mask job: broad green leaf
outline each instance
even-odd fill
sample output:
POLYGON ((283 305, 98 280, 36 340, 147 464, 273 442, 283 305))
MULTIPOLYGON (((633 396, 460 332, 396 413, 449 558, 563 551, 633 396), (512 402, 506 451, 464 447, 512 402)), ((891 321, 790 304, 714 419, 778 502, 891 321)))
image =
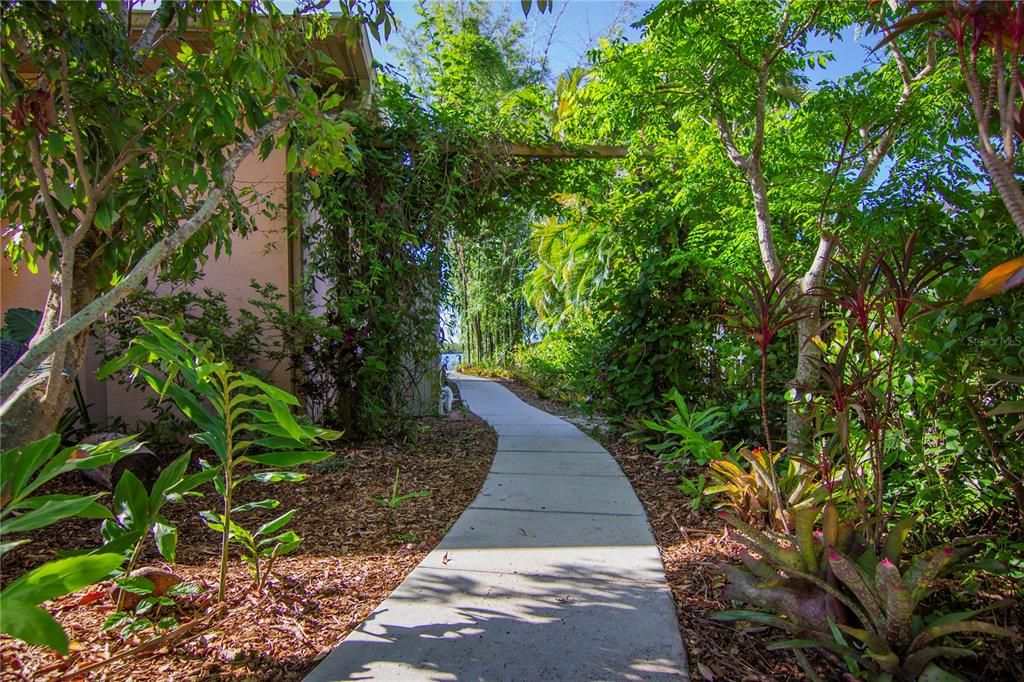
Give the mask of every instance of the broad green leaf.
POLYGON ((194 596, 202 593, 203 589, 196 583, 187 581, 183 581, 172 586, 165 594, 170 597, 189 596, 194 596))
POLYGON ((169 494, 181 494, 192 491, 217 477, 221 472, 221 466, 204 469, 199 472, 185 476, 176 484, 171 486, 169 490, 169 494))
POLYGON ((5 534, 32 530, 48 526, 60 520, 81 514, 92 507, 100 494, 90 497, 74 497, 62 500, 47 500, 38 508, 18 516, 9 516, 0 522, 0 533, 5 534))
POLYGON ((149 532, 149 526, 144 526, 128 530, 118 527, 116 523, 110 522, 119 531, 115 534, 111 533, 105 537, 105 543, 102 547, 92 551, 93 554, 106 553, 116 553, 125 554, 134 548, 137 542, 149 532))
POLYGON ((2 474, 12 500, 17 500, 23 494, 23 490, 35 472, 39 470, 47 460, 55 454, 60 444, 60 434, 52 434, 45 438, 29 443, 21 448, 5 451, 0 459, 3 465, 2 474))
MULTIPOLYGON (((12 506, 12 509, 37 509, 49 501, 59 501, 75 499, 81 499, 81 497, 76 495, 60 494, 53 494, 49 495, 39 495, 27 498, 17 504, 12 506)), ((83 518, 100 519, 114 518, 108 508, 97 502, 93 502, 93 504, 76 515, 83 518)), ((106 496, 106 493, 100 493, 89 497, 94 500, 106 496)))
POLYGON ((174 487, 180 484, 191 458, 191 453, 187 453, 180 456, 173 461, 161 471, 151 490, 149 503, 152 508, 157 508, 162 496, 174 487))
POLYGON ((155 586, 151 580, 141 576, 123 576, 115 579, 115 582, 123 591, 138 595, 149 595, 153 593, 155 586))
MULTIPOLYGON (((239 383, 244 385, 258 388, 270 397, 287 405, 295 407, 299 407, 301 404, 296 397, 286 391, 247 374, 239 374, 242 378, 239 383)), ((232 384, 231 391, 235 391, 235 385, 232 384)))
POLYGON ((44 609, 31 602, 0 596, 0 631, 26 643, 48 647, 66 655, 69 648, 68 638, 59 623, 44 609))
POLYGON ((169 523, 166 519, 160 516, 160 520, 154 523, 152 532, 158 549, 162 557, 170 563, 175 563, 176 552, 176 548, 178 536, 177 528, 169 523))
POLYGON ((288 524, 297 512, 295 508, 281 515, 273 520, 262 525, 253 533, 254 537, 269 535, 276 532, 288 524))
POLYGON ((293 472, 271 471, 265 471, 252 474, 241 479, 239 482, 246 481, 255 481, 260 483, 299 482, 306 480, 309 476, 308 474, 293 472))
POLYGON ((151 508, 149 502, 149 497, 141 481, 130 471, 125 471, 119 481, 114 494, 114 505, 117 516, 123 525, 130 529, 148 526, 151 508))
POLYGON ((288 435, 296 439, 302 439, 306 437, 302 429, 295 419, 286 405, 273 400, 270 404, 271 411, 277 421, 288 433, 288 435))
POLYGON ((115 612, 109 615, 102 626, 102 630, 106 631, 122 624, 131 618, 129 614, 122 612, 115 612))
POLYGON ((232 514, 242 513, 256 509, 272 509, 277 507, 280 505, 280 501, 275 499, 265 499, 257 501, 250 502, 237 506, 232 509, 232 514))
POLYGON ((123 555, 106 553, 61 559, 47 563, 19 577, 0 593, 3 598, 24 601, 30 603, 40 603, 72 592, 101 580, 121 565, 124 559, 123 555))

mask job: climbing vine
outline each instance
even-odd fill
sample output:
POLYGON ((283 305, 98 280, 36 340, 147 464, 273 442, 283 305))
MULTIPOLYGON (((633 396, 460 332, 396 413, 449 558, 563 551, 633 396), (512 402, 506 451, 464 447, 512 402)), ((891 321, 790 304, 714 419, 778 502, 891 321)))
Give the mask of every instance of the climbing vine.
POLYGON ((270 317, 288 341, 284 350, 300 377, 297 388, 313 418, 342 429, 352 437, 374 437, 400 429, 407 417, 436 410, 437 354, 445 335, 439 324, 439 309, 466 294, 459 278, 467 262, 480 262, 468 240, 487 244, 486 228, 518 210, 509 199, 513 186, 533 186, 539 171, 505 154, 501 146, 486 141, 463 120, 427 104, 406 85, 384 75, 379 82, 373 114, 355 111, 346 114, 360 151, 351 170, 324 175, 309 167, 297 198, 307 202, 302 229, 305 264, 301 307, 293 313, 271 305, 270 317))

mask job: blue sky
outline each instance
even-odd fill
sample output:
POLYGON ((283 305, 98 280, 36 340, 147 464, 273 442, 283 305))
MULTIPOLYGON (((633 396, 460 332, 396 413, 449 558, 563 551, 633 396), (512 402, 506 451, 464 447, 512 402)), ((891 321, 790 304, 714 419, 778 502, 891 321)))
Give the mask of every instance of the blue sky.
MULTIPOLYGON (((554 0, 553 10, 542 14, 533 9, 524 20, 519 0, 494 0, 495 11, 509 11, 513 19, 526 21, 528 35, 527 42, 537 55, 547 52, 552 73, 556 76, 575 66, 586 64, 586 52, 594 47, 602 36, 620 35, 631 42, 640 39, 640 31, 630 26, 658 3, 638 0, 554 0)), ((811 48, 831 52, 835 58, 826 69, 814 71, 811 75, 815 80, 832 80, 854 72, 877 57, 868 54, 877 41, 875 36, 859 36, 854 28, 846 30, 840 40, 832 42, 817 38, 812 39, 811 48)), ((392 0, 391 5, 399 25, 413 27, 419 21, 415 11, 415 0, 392 0)), ((391 40, 383 45, 371 41, 375 59, 384 63, 396 64, 392 53, 401 38, 392 35, 391 40)))
MULTIPOLYGON (((523 18, 520 0, 492 0, 496 12, 509 11, 513 19, 524 20, 527 26, 528 44, 536 54, 548 53, 551 71, 555 77, 575 66, 586 64, 586 52, 595 47, 600 38, 618 34, 630 41, 638 40, 642 32, 630 26, 658 3, 647 0, 553 0, 553 10, 542 14, 534 8, 527 17, 523 18)), ((823 70, 815 70, 811 75, 814 80, 832 80, 854 72, 865 64, 877 60, 878 56, 868 54, 877 41, 877 36, 859 36, 853 28, 848 28, 837 42, 812 37, 811 48, 831 52, 836 59, 823 70)), ((416 0, 390 0, 398 24, 411 28, 419 21, 415 11, 416 0)), ((393 33, 390 40, 381 45, 371 38, 372 53, 377 61, 395 65, 394 51, 401 39, 393 33)), ((277 6, 286 11, 295 7, 295 0, 277 0, 277 6)))
MULTIPOLYGON (((630 27, 648 9, 657 3, 613 0, 554 0, 553 10, 542 14, 534 8, 524 19, 519 0, 500 0, 492 3, 499 12, 508 9, 512 18, 525 21, 528 32, 528 43, 537 55, 548 52, 552 72, 557 75, 574 66, 584 63, 587 50, 595 46, 600 38, 609 35, 617 28, 630 40, 639 39, 639 31, 630 27)), ((391 6, 400 25, 410 27, 418 23, 414 0, 392 0, 391 6)), ((395 64, 391 51, 397 39, 393 34, 390 42, 382 46, 373 41, 372 46, 375 58, 380 62, 395 64)))

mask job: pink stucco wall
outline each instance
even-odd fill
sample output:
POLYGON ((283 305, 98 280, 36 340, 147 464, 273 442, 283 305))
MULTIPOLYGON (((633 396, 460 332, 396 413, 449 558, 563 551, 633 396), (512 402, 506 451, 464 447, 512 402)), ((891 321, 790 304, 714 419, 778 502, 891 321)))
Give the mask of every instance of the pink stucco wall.
MULTIPOLYGON (((232 245, 232 253, 214 260, 212 249, 203 270, 204 277, 195 285, 197 289, 208 288, 224 292, 228 303, 234 311, 246 306, 253 296, 250 280, 273 283, 282 292, 288 292, 290 281, 289 250, 287 240, 287 213, 283 208, 273 218, 256 214, 257 230, 245 238, 236 238, 232 245)), ((86 401, 91 404, 90 416, 97 421, 120 416, 132 427, 147 416, 139 392, 123 390, 114 383, 104 384, 95 380, 96 362, 89 360, 81 378, 86 401)), ((44 266, 35 276, 22 266, 16 273, 5 257, 0 272, 0 312, 14 307, 43 308, 49 278, 44 266)), ((241 164, 236 179, 236 186, 252 187, 275 203, 284 206, 286 197, 285 151, 276 149, 265 161, 252 156, 241 164)), ((286 368, 276 367, 272 374, 274 383, 286 389, 291 389, 291 376, 286 368)))

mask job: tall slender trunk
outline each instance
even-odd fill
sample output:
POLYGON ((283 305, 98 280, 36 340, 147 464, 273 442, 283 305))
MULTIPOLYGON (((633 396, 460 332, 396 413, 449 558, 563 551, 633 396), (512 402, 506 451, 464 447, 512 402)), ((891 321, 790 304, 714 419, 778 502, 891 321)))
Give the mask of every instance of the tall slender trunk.
POLYGON ((800 397, 807 393, 807 387, 814 385, 821 356, 820 349, 811 340, 818 332, 818 315, 797 322, 797 363, 792 382, 792 387, 796 393, 796 398, 787 405, 786 426, 786 441, 790 452, 803 452, 810 441, 810 422, 807 412, 801 408, 800 397))
POLYGON ((481 327, 480 314, 475 314, 473 320, 474 344, 474 355, 473 362, 479 364, 483 357, 483 337, 481 327))
POLYGON ((830 232, 824 232, 820 238, 814 258, 800 281, 800 290, 803 297, 802 306, 809 309, 810 315, 797 322, 797 365, 791 385, 797 396, 787 405, 787 443, 790 451, 808 455, 812 434, 809 414, 802 404, 802 398, 816 382, 822 353, 813 339, 820 331, 821 299, 817 291, 824 281, 838 239, 830 232))
POLYGON ((467 325, 469 312, 468 285, 468 276, 464 249, 462 244, 456 241, 456 252, 458 259, 459 268, 460 290, 462 304, 460 314, 461 338, 463 349, 465 355, 463 361, 468 364, 472 364, 474 360, 472 356, 472 334, 467 325))

